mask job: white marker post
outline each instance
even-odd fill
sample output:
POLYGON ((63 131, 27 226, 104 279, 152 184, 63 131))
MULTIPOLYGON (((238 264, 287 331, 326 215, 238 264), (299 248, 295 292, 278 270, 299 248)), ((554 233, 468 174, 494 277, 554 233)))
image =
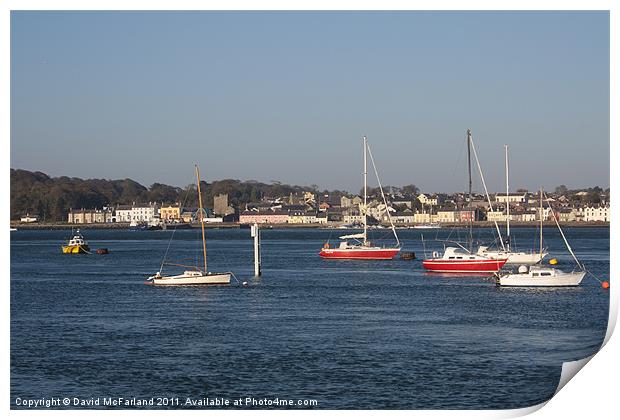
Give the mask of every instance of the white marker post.
POLYGON ((261 269, 260 246, 260 236, 259 227, 257 223, 253 223, 255 224, 251 226, 251 235, 254 239, 254 267, 255 277, 261 276, 261 269))

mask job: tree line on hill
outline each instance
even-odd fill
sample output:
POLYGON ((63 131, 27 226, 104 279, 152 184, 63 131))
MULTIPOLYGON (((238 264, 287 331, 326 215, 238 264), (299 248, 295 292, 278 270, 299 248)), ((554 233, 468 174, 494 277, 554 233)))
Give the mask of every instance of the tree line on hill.
MULTIPOLYGON (((63 176, 53 178, 44 173, 11 168, 10 181, 11 200, 10 205, 11 220, 15 220, 26 214, 37 215, 42 220, 50 222, 66 220, 69 209, 93 209, 113 205, 130 205, 134 203, 180 203, 185 207, 198 207, 196 185, 191 185, 184 188, 155 183, 148 188, 130 179, 117 180, 95 179, 83 179, 63 176)), ((312 191, 312 187, 292 186, 276 182, 269 184, 251 180, 245 181, 226 179, 209 183, 201 180, 201 189, 204 207, 213 207, 213 197, 223 193, 228 195, 230 204, 239 207, 249 202, 258 201, 264 197, 277 197, 300 193, 304 191, 312 191)))

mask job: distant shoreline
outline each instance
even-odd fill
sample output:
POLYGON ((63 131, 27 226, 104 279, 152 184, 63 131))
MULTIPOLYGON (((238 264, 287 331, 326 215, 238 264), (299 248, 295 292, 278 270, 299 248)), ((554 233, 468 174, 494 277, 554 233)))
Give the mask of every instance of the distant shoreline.
MULTIPOLYGON (((24 223, 11 221, 10 227, 19 230, 56 230, 85 229, 130 229, 129 223, 108 223, 80 224, 58 223, 24 223)), ((343 224, 340 222, 335 222, 332 224, 320 224, 316 223, 312 224, 263 224, 258 226, 264 229, 295 229, 312 228, 335 229, 339 228, 343 224)), ((563 227, 586 228, 610 228, 610 222, 563 222, 559 224, 563 227)), ((211 223, 205 224, 205 228, 210 229, 239 229, 248 226, 246 225, 242 226, 239 222, 225 222, 221 223, 211 223)), ((538 227, 540 222, 511 222, 511 227, 515 228, 524 227, 538 227)), ((469 223, 450 223, 441 225, 442 228, 463 227, 469 226, 469 223)), ((494 227, 494 222, 483 221, 474 223, 474 227, 494 227)), ((547 227, 555 226, 554 222, 547 221, 542 224, 547 227)), ((396 225, 397 228, 409 228, 413 225, 396 225)), ((192 228, 196 229, 200 228, 199 223, 193 223, 192 228)), ((505 226, 505 223, 498 223, 499 226, 505 226)), ((167 230, 172 230, 175 228, 171 226, 167 230)), ((422 231, 426 229, 416 229, 422 231)))

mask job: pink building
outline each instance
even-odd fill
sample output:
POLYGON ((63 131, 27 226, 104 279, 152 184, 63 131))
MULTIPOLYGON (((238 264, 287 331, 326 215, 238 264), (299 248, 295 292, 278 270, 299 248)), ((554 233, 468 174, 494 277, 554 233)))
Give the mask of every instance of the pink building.
POLYGON ((459 211, 459 221, 462 222, 467 222, 474 221, 476 220, 475 215, 476 211, 472 209, 464 209, 459 211))
POLYGON ((288 223, 288 212, 282 211, 252 211, 246 210, 241 213, 238 221, 242 224, 277 224, 288 223))

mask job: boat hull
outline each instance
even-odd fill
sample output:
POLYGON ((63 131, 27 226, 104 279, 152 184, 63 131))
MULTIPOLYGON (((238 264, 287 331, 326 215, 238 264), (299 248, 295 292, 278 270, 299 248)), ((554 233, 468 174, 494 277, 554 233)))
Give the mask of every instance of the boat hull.
POLYGON ((89 252, 90 248, 86 245, 70 245, 66 246, 62 246, 62 250, 63 254, 84 254, 89 252))
POLYGON ((336 248, 332 249, 328 248, 323 248, 319 254, 323 259, 346 259, 369 260, 389 260, 394 258, 400 250, 400 248, 366 248, 340 249, 336 248))
POLYGON ((149 280, 146 284, 161 286, 185 286, 208 285, 221 285, 230 284, 231 273, 211 273, 206 275, 194 276, 183 275, 155 277, 149 279, 149 280))
POLYGON ((586 272, 573 272, 569 273, 564 273, 546 277, 536 276, 538 277, 533 277, 527 274, 507 274, 499 277, 497 284, 501 286, 520 287, 564 287, 579 286, 585 276, 586 272))
POLYGON ((427 271, 436 272, 469 273, 493 273, 499 271, 506 262, 506 259, 498 260, 493 259, 475 260, 453 260, 441 259, 429 259, 423 260, 423 266, 427 271))

